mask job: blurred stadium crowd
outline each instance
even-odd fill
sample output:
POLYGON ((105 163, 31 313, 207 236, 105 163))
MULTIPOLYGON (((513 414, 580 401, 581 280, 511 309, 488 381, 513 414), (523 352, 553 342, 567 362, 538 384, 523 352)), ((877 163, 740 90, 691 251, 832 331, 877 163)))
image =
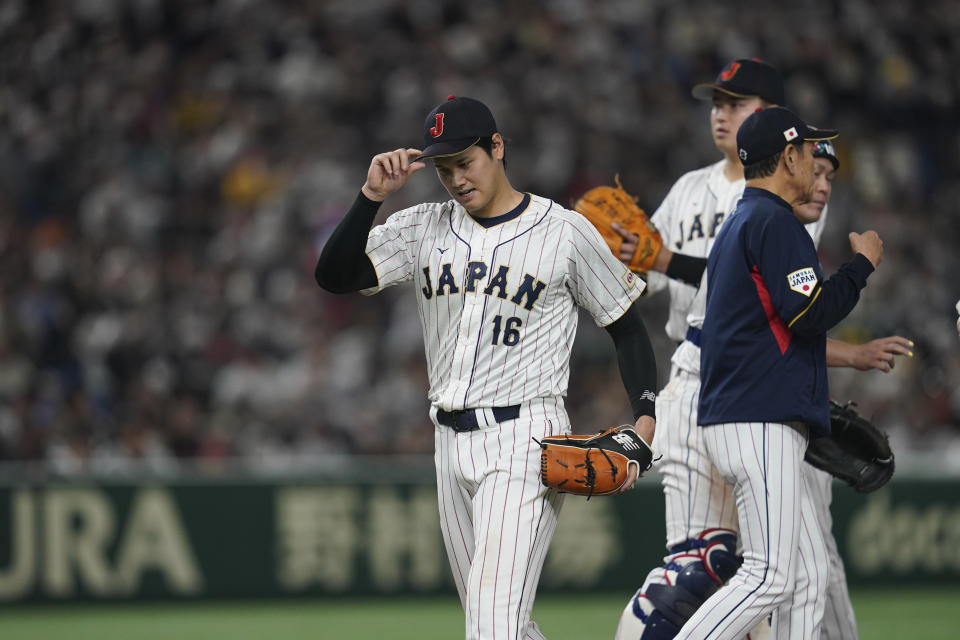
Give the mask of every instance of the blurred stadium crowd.
MULTIPOLYGON (((375 0, 310 2, 111 0, 44 1, 4 0, 0 13, 0 460, 30 462, 46 473, 171 471, 198 460, 212 466, 238 457, 264 470, 320 463, 340 454, 430 454, 433 449, 418 315, 404 286, 372 298, 325 294, 311 275, 319 248, 357 194, 372 154, 401 146, 419 146, 422 117, 450 93, 479 97, 490 104, 509 140, 508 171, 515 186, 568 204, 581 192, 618 174, 651 213, 676 177, 717 157, 708 133, 708 106, 692 99, 688 90, 734 58, 759 54, 785 72, 789 104, 809 122, 840 127, 842 164, 821 253, 828 273, 848 258, 847 232, 874 227, 885 240, 886 258, 852 315, 832 336, 859 341, 896 332, 915 340, 915 358, 900 360, 892 374, 831 372, 832 394, 838 400, 852 399, 890 431, 901 459, 960 466, 960 347, 954 326, 960 267, 960 160, 960 5, 952 1, 854 0, 792 2, 790 8, 705 0, 485 2, 375 0)), ((587 431, 630 418, 609 338, 584 317, 575 351, 568 404, 576 428, 587 431)), ((445 197, 431 171, 425 171, 382 208, 380 217, 421 200, 445 197)), ((662 332, 667 299, 654 295, 644 302, 665 382, 672 348, 662 332)))

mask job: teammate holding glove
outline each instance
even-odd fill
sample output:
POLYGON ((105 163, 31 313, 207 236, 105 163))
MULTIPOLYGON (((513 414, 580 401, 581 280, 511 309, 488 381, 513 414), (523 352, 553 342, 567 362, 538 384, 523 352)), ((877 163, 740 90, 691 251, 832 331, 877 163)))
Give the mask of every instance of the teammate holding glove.
MULTIPOLYGON (((545 638, 530 617, 544 558, 555 530, 563 496, 541 484, 541 450, 536 441, 572 431, 564 406, 579 305, 611 334, 636 421, 634 429, 646 448, 654 434, 656 370, 652 348, 635 302, 646 283, 611 255, 596 229, 581 216, 539 196, 514 190, 505 173, 505 143, 488 108, 477 100, 452 96, 429 113, 424 128, 424 150, 403 148, 373 156, 360 194, 323 248, 314 273, 320 287, 336 293, 359 291, 368 295, 411 280, 420 315, 429 375, 430 418, 434 422, 438 494, 442 535, 465 615, 467 640, 502 638, 541 640, 545 638), (371 228, 381 202, 421 169, 432 157, 439 179, 452 198, 448 202, 419 204, 391 215, 384 224, 371 228)), ((641 465, 633 462, 619 491, 632 487, 641 465)), ((642 445, 632 439, 620 441, 632 450, 642 445)))

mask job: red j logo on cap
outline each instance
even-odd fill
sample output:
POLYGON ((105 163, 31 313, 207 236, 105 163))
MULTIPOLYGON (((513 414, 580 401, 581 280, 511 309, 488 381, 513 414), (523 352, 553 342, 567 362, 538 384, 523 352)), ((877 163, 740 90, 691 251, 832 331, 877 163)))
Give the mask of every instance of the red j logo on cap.
POLYGON ((741 64, 738 62, 732 62, 728 67, 721 72, 721 77, 722 81, 729 81, 737 72, 740 68, 741 64))
POLYGON ((436 138, 442 135, 444 126, 444 113, 440 112, 435 114, 435 125, 429 129, 432 136, 436 138))

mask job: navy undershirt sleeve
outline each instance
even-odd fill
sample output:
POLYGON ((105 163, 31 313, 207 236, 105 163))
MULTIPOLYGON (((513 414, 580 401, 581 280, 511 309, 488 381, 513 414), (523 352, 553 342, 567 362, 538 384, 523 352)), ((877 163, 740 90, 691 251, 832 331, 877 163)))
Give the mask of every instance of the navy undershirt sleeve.
POLYGON ((333 293, 349 293, 376 286, 378 282, 377 274, 365 251, 368 235, 374 219, 381 203, 369 199, 361 192, 329 238, 320 254, 315 270, 315 279, 320 287, 333 293))
POLYGON ((606 327, 614 342, 622 380, 629 397, 635 420, 644 415, 655 417, 655 391, 657 383, 656 358, 637 304, 634 304, 617 320, 606 327))

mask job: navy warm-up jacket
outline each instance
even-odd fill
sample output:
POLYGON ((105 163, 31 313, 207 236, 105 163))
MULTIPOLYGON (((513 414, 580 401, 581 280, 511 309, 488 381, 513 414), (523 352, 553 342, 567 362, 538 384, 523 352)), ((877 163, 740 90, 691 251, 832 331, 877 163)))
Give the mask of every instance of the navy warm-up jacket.
POLYGON ((826 356, 826 332, 848 314, 855 305, 874 265, 860 253, 824 282, 814 243, 786 201, 766 190, 748 187, 731 218, 724 223, 707 260, 707 304, 701 339, 701 389, 699 403, 699 425, 739 422, 804 422, 810 426, 812 436, 830 432, 826 356))

